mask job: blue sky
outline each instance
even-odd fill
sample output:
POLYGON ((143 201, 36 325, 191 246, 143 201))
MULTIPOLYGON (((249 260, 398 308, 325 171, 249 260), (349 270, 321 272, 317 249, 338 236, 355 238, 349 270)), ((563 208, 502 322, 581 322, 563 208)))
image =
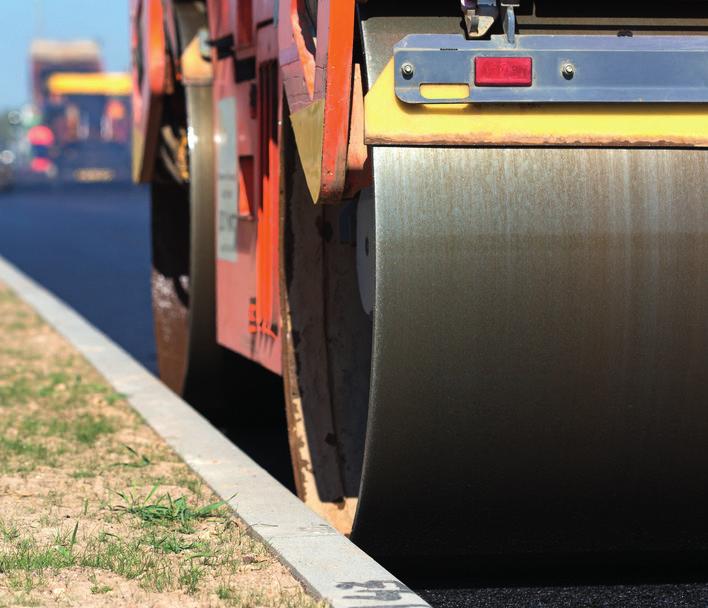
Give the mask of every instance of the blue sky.
POLYGON ((37 37, 65 40, 77 38, 97 40, 102 46, 106 68, 112 71, 128 70, 130 63, 129 24, 129 0, 0 0, 0 108, 14 107, 29 101, 28 62, 28 51, 32 38, 37 37))

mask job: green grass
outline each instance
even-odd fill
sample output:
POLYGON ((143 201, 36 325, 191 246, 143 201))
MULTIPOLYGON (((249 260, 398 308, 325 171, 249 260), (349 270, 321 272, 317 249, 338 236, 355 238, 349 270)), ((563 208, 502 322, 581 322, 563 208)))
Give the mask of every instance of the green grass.
POLYGON ((201 497, 202 493, 202 488, 203 484, 200 478, 192 476, 184 476, 175 480, 178 485, 188 488, 196 497, 201 497))
POLYGON ((157 535, 153 532, 143 537, 142 542, 147 545, 163 553, 168 553, 179 554, 191 550, 208 551, 209 547, 206 543, 201 543, 187 540, 183 536, 179 536, 175 533, 164 535, 157 535))
POLYGON ((33 362, 40 361, 41 357, 39 354, 29 351, 13 348, 4 347, 0 347, 0 353, 5 356, 14 358, 24 362, 33 362))
POLYGON ((221 508, 225 505, 227 501, 219 501, 200 507, 191 507, 184 496, 174 499, 167 493, 155 497, 159 485, 155 485, 144 499, 133 496, 132 492, 117 492, 125 504, 112 506, 114 511, 128 513, 138 517, 145 523, 151 525, 179 524, 183 530, 189 530, 189 525, 193 520, 207 518, 216 516, 221 508))
POLYGON ((227 605, 243 608, 251 608, 257 606, 269 606, 273 608, 301 608, 305 607, 312 608, 323 608, 327 605, 323 602, 315 603, 311 598, 301 591, 282 591, 277 598, 268 597, 266 594, 256 591, 242 591, 234 589, 224 583, 217 588, 216 593, 217 598, 227 603, 227 605))
MULTIPOLYGON (((11 332, 20 332, 41 327, 43 323, 40 317, 35 312, 20 310, 15 310, 12 314, 11 318, 6 317, 1 320, 0 327, 4 330, 11 332)), ((9 300, 0 300, 3 303, 9 300)))
POLYGON ((103 534, 97 539, 92 539, 85 548, 77 565, 84 567, 108 571, 130 580, 139 579, 141 588, 148 590, 160 592, 174 587, 175 582, 174 569, 168 559, 164 556, 151 551, 146 551, 144 546, 140 539, 125 540, 109 534, 103 534))
POLYGON ((44 497, 45 504, 50 507, 58 507, 62 506, 64 498, 64 494, 55 490, 50 490, 44 497))
POLYGON ((13 380, 7 384, 0 385, 0 407, 6 407, 21 404, 25 404, 31 399, 34 394, 32 379, 22 376, 13 380))
POLYGON ((71 380, 71 376, 63 372, 50 372, 42 382, 43 385, 38 389, 36 394, 40 397, 48 397, 54 395, 58 387, 68 384, 71 380))
MULTIPOLYGON (((91 538, 81 550, 76 547, 78 527, 78 522, 72 530, 58 530, 55 535, 54 544, 41 546, 31 538, 24 538, 8 551, 0 553, 0 575, 21 572, 40 574, 46 570, 54 571, 76 567, 83 567, 109 571, 129 579, 140 579, 140 586, 147 590, 161 591, 174 586, 174 573, 169 561, 157 554, 146 551, 140 540, 127 541, 107 535, 99 535, 99 539, 91 538)), ((193 573, 190 580, 196 579, 193 573)))
MULTIPOLYGON (((41 585, 45 583, 43 576, 35 573, 27 572, 14 572, 7 575, 8 587, 15 592, 11 605, 16 606, 40 606, 41 602, 38 599, 31 596, 31 592, 41 585)), ((0 602, 0 606, 6 606, 0 602)))
POLYGON ((131 460, 124 462, 115 463, 111 466, 118 466, 132 468, 142 468, 150 465, 151 461, 148 457, 143 454, 138 453, 135 449, 123 443, 123 447, 130 453, 131 460))
MULTIPOLYGON (((98 532, 89 526, 81 539, 79 521, 57 526, 52 541, 42 544, 30 537, 21 538, 16 524, 0 519, 0 532, 11 545, 0 551, 0 577, 4 575, 13 594, 13 604, 34 602, 32 591, 44 584, 43 577, 68 568, 87 568, 92 570, 89 576, 91 594, 109 594, 113 589, 100 579, 100 571, 110 572, 127 580, 136 580, 140 588, 150 592, 181 590, 189 595, 200 593, 206 576, 217 571, 220 577, 237 577, 244 563, 251 569, 259 560, 258 555, 268 553, 262 545, 247 535, 228 517, 209 532, 215 547, 186 531, 190 523, 219 516, 224 503, 220 501, 201 506, 191 504, 183 497, 174 499, 168 494, 158 495, 157 485, 143 498, 135 498, 129 490, 120 494, 123 504, 115 506, 104 504, 104 511, 133 516, 146 527, 142 535, 121 537, 108 531, 98 532), (165 526, 173 526, 173 530, 165 530, 165 526)), ((229 605, 242 607, 264 605, 280 608, 307 608, 321 607, 304 593, 286 591, 271 595, 222 585, 216 592, 217 597, 229 605)), ((50 491, 45 498, 47 506, 61 504, 63 495, 58 492, 50 491)), ((88 499, 83 500, 83 518, 88 516, 88 499)))
POLYGON ((116 432, 121 427, 115 419, 92 413, 97 394, 101 399, 114 394, 99 383, 84 382, 80 374, 70 374, 63 371, 40 372, 32 369, 4 367, 0 361, 0 408, 7 411, 0 419, 0 471, 4 473, 24 473, 32 471, 39 466, 56 466, 57 458, 69 451, 76 454, 76 448, 70 449, 70 443, 91 447, 103 436, 116 432), (60 442, 49 440, 59 438, 60 442))
POLYGON ((28 458, 33 460, 44 461, 48 459, 50 451, 43 445, 22 440, 23 439, 15 438, 0 437, 0 460, 3 456, 11 455, 28 458))
POLYGON ((75 471, 71 473, 71 477, 75 479, 83 479, 92 478, 96 477, 97 473, 96 471, 81 469, 75 471))
POLYGON ((74 407, 88 405, 91 398, 100 398, 111 406, 124 399, 123 395, 104 384, 92 382, 86 382, 80 374, 71 374, 64 371, 54 371, 47 373, 30 373, 26 371, 5 369, 2 376, 7 376, 8 382, 0 384, 0 406, 10 406, 24 404, 33 399, 55 409, 62 409, 68 406, 74 407))
POLYGON ((7 522, 0 518, 0 536, 7 542, 12 541, 18 538, 20 534, 17 525, 13 523, 7 522))
POLYGON ((102 416, 96 417, 87 413, 79 416, 74 422, 72 429, 73 435, 77 441, 84 444, 91 445, 95 442, 100 435, 112 433, 116 430, 115 425, 108 419, 102 416))
POLYGON ((19 429, 21 434, 25 437, 32 435, 37 435, 40 433, 42 426, 42 421, 37 417, 25 417, 19 424, 19 429))
POLYGON ((185 589, 187 593, 192 594, 196 593, 199 587, 199 583, 205 574, 205 568, 197 565, 191 560, 186 564, 182 565, 180 568, 178 580, 181 587, 185 589))
POLYGON ((53 409, 60 410, 69 406, 73 408, 88 405, 91 399, 100 398, 111 406, 124 399, 124 396, 103 384, 85 381, 80 374, 72 374, 62 371, 55 371, 48 373, 30 373, 25 370, 9 369, 5 368, 0 379, 9 381, 0 383, 0 405, 5 407, 25 404, 31 401, 36 401, 53 409))
POLYGON ((95 574, 90 576, 88 581, 92 583, 90 590, 92 594, 105 594, 112 591, 112 587, 107 585, 103 585, 99 583, 95 574))
POLYGON ((90 413, 83 413, 76 416, 68 416, 43 418, 39 413, 33 417, 26 417, 19 424, 20 433, 24 436, 60 437, 64 439, 77 441, 82 444, 93 445, 99 436, 117 431, 115 422, 103 416, 95 416, 90 413))
POLYGON ((65 453, 65 448, 51 449, 40 443, 15 437, 0 436, 0 473, 18 473, 22 474, 32 472, 39 466, 55 466, 57 457, 65 453))
POLYGON ((14 571, 36 572, 51 569, 55 570, 64 568, 73 567, 76 563, 76 559, 70 550, 62 546, 52 546, 44 547, 37 545, 35 541, 29 538, 25 538, 15 545, 10 551, 0 554, 0 573, 4 574, 14 571))
POLYGON ((268 599, 265 594, 253 591, 245 591, 236 590, 223 585, 217 589, 217 597, 222 600, 226 601, 230 606, 247 607, 252 607, 265 605, 268 599))

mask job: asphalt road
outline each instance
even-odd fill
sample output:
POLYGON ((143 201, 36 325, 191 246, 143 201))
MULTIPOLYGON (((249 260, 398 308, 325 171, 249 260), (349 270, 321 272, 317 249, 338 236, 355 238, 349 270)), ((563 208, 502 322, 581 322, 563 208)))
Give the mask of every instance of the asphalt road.
MULTIPOLYGON (((150 273, 148 192, 145 188, 124 186, 57 189, 19 189, 0 196, 0 254, 65 301, 152 371, 156 371, 149 286, 150 273)), ((622 572, 604 569, 600 574, 585 571, 579 576, 542 575, 523 579, 514 576, 492 580, 480 580, 474 570, 452 573, 433 563, 417 565, 416 571, 425 572, 425 577, 406 569, 393 571, 437 608, 566 608, 699 608, 708 607, 708 573, 674 569, 672 575, 661 569, 648 573, 638 569, 622 572)), ((292 486, 284 425, 277 430, 223 428, 227 435, 286 485, 292 486)))
POLYGON ((512 570, 494 570, 494 577, 483 578, 472 568, 466 572, 458 565, 452 565, 455 573, 445 572, 445 568, 433 567, 421 577, 410 571, 403 579, 435 608, 705 608, 708 604, 708 576, 705 565, 691 564, 674 560, 658 561, 638 566, 636 562, 622 566, 600 560, 580 566, 567 559, 563 564, 545 564, 534 571, 512 570))
POLYGON ((544 585, 524 587, 511 586, 471 588, 467 587, 418 590, 419 594, 437 608, 598 608, 703 608, 708 605, 708 590, 703 582, 692 584, 655 584, 629 585, 625 584, 609 585, 544 585))
POLYGON ((150 295, 149 202, 147 188, 134 186, 95 186, 57 188, 17 188, 10 192, 0 194, 0 254, 66 302, 115 341, 152 372, 156 372, 156 358, 153 335, 150 295))

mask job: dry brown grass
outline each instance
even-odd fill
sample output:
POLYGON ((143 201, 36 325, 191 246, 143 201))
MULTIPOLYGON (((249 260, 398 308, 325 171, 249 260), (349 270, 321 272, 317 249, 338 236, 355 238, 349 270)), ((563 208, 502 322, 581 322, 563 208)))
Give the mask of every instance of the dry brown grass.
POLYGON ((10 291, 0 284, 0 606, 258 606, 298 608, 322 606, 304 593, 300 585, 260 542, 255 541, 210 491, 85 360, 10 291))

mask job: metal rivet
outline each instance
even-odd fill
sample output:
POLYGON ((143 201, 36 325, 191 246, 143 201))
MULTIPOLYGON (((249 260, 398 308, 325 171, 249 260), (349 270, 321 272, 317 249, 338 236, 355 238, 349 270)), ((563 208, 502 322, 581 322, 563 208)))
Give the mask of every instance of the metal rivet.
POLYGON ((571 63, 565 63, 562 68, 562 72, 563 76, 567 79, 571 79, 574 77, 575 73, 575 66, 571 63))
POLYGON ((414 66, 410 63, 407 62, 401 65, 401 72, 403 77, 407 79, 409 79, 413 76, 414 72, 414 66))

